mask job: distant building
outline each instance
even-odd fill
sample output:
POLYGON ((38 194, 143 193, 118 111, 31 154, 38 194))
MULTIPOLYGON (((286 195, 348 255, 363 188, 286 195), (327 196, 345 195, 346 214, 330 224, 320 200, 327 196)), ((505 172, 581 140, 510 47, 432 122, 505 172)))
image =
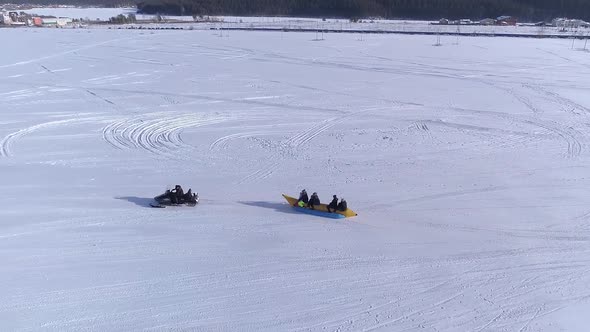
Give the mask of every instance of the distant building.
POLYGON ((494 25, 496 24, 496 20, 491 18, 485 18, 487 19, 483 19, 479 21, 479 24, 484 25, 494 25))
POLYGON ((57 21, 57 26, 62 27, 67 25, 73 22, 74 21, 70 18, 58 18, 57 21))
POLYGON ((585 28, 590 27, 590 23, 577 19, 557 18, 552 21, 552 25, 557 27, 564 28, 579 28, 583 27, 585 28))
POLYGON ((34 17, 34 23, 37 27, 39 23, 43 26, 48 26, 63 27, 73 22, 74 21, 70 18, 66 18, 62 17, 58 18, 54 17, 46 17, 40 18, 36 17, 35 19, 34 17), (35 20, 38 19, 40 20, 35 20))
POLYGON ((565 25, 565 23, 564 22, 568 19, 564 18, 556 18, 552 20, 551 25, 556 27, 560 27, 565 25))
POLYGON ((22 12, 11 11, 9 12, 4 11, 0 12, 0 24, 3 24, 17 26, 23 26, 30 25, 31 19, 30 15, 26 14, 28 13, 22 12))
POLYGON ((9 13, 3 12, 0 15, 0 20, 2 24, 8 25, 12 24, 12 20, 8 14, 9 13))
POLYGON ((496 19, 496 24, 501 25, 509 25, 514 26, 517 24, 517 20, 515 17, 509 16, 501 16, 496 19))
POLYGON ((42 25, 47 26, 57 26, 57 18, 53 17, 45 17, 41 19, 42 21, 42 25))
POLYGON ((443 18, 439 20, 439 24, 443 25, 447 25, 449 24, 449 20, 445 18, 443 18))

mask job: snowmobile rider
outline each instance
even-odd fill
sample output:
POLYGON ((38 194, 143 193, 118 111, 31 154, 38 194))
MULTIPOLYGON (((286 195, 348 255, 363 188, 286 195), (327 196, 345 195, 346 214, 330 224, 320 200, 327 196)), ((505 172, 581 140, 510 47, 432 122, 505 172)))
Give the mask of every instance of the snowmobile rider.
POLYGON ((190 187, 189 189, 185 195, 184 196, 184 201, 186 202, 195 203, 196 201, 195 195, 192 193, 192 189, 190 187))
POLYGON ((333 195, 333 199, 329 204, 327 207, 328 212, 332 213, 336 211, 338 207, 338 200, 337 195, 333 195))
POLYGON ((183 201, 184 197, 184 193, 182 188, 180 185, 176 185, 174 189, 171 192, 170 198, 172 203, 176 204, 180 204, 183 201))
POLYGON ((308 195, 305 189, 303 189, 300 194, 297 205, 301 207, 303 207, 310 202, 309 201, 308 195))
POLYGON ((340 203, 338 203, 338 210, 341 211, 346 211, 347 209, 347 203, 345 199, 343 198, 342 197, 340 203))
POLYGON ((317 192, 314 192, 310 198, 308 203, 308 207, 312 209, 314 209, 314 206, 322 204, 320 202, 319 196, 318 198, 317 192))

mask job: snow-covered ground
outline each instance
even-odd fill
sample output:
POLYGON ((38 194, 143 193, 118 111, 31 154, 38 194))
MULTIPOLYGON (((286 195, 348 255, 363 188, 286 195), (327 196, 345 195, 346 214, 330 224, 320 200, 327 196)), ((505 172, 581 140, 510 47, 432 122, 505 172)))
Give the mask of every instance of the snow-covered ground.
MULTIPOLYGON (((185 29, 217 29, 221 28, 240 29, 287 29, 291 30, 308 29, 343 31, 352 31, 432 33, 493 34, 541 36, 573 36, 590 38, 590 29, 584 28, 575 28, 561 29, 557 27, 540 27, 523 24, 515 26, 451 25, 438 25, 436 21, 414 20, 363 19, 357 22, 352 22, 347 19, 331 19, 288 17, 250 17, 228 16, 208 16, 196 19, 191 16, 178 16, 162 15, 164 22, 153 23, 157 15, 136 14, 135 8, 89 8, 67 7, 42 7, 25 10, 28 14, 46 15, 76 19, 106 21, 110 18, 121 14, 126 15, 135 14, 139 23, 125 26, 128 28, 140 26, 159 27, 173 27, 185 29), (208 19, 212 22, 202 22, 208 19)), ((98 25, 94 28, 107 28, 103 25, 98 25)))
POLYGON ((31 14, 61 17, 66 17, 74 19, 97 20, 102 20, 106 21, 110 18, 122 14, 127 15, 136 13, 136 8, 129 8, 125 7, 117 8, 89 8, 67 7, 40 7, 29 9, 23 11, 31 14))
POLYGON ((556 27, 541 27, 526 25, 511 26, 455 25, 446 25, 432 24, 439 22, 430 21, 406 20, 366 19, 355 22, 344 19, 325 19, 268 17, 252 17, 248 18, 236 17, 211 17, 222 22, 213 25, 217 27, 230 28, 243 28, 298 29, 310 29, 344 31, 410 32, 423 33, 497 34, 543 36, 548 35, 575 35, 580 37, 589 35, 590 29, 583 28, 562 30, 556 27))
POLYGON ((589 324, 590 296, 590 153, 590 67, 589 55, 567 40, 443 37, 439 48, 433 36, 366 35, 338 34, 317 42, 315 34, 282 33, 183 31, 1 29, 0 38, 12 47, 3 48, 0 60, 0 175, 3 203, 0 212, 0 330, 7 331, 134 331, 138 330, 259 331, 584 331, 589 324), (283 202, 281 193, 296 194, 304 188, 326 201, 334 194, 342 195, 360 216, 342 221, 296 213, 283 202), (148 208, 151 198, 176 183, 199 192, 203 200, 196 208, 148 208))
MULTIPOLYGON (((516 26, 448 25, 432 24, 438 22, 428 21, 404 20, 388 20, 382 19, 368 20, 362 20, 358 22, 352 22, 346 19, 326 19, 283 17, 247 17, 215 16, 205 17, 213 22, 193 22, 192 16, 167 16, 163 18, 169 22, 153 24, 152 22, 149 26, 170 27, 198 29, 266 29, 289 30, 306 30, 310 29, 352 32, 389 32, 412 33, 445 34, 481 34, 522 35, 537 37, 548 36, 575 36, 579 38, 590 38, 590 29, 584 28, 572 28, 564 29, 550 26, 542 27, 520 24, 516 26), (176 21, 185 21, 182 23, 170 23, 176 21)), ((137 15, 139 23, 134 26, 147 26, 145 21, 156 19, 155 15, 137 15)))

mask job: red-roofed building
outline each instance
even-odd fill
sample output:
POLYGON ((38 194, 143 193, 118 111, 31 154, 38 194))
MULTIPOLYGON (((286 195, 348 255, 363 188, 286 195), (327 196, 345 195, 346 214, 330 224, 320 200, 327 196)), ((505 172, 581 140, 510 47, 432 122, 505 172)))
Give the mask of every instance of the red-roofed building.
POLYGON ((509 25, 514 26, 517 24, 517 20, 515 17, 509 16, 501 16, 496 19, 497 25, 509 25))

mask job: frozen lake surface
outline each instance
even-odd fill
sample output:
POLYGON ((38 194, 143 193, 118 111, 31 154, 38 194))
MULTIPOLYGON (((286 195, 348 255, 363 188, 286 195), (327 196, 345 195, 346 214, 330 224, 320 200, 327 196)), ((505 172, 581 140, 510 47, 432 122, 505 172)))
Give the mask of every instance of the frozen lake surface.
POLYGON ((571 48, 572 41, 507 38, 443 38, 439 48, 433 36, 366 35, 338 34, 316 41, 316 34, 237 32, 183 31, 1 29, 0 38, 9 45, 0 56, 0 176, 3 207, 0 212, 0 328, 6 331, 120 330, 325 331, 583 331, 588 325, 590 267, 590 149, 590 70, 589 53, 571 48), (304 188, 328 202, 333 193, 343 197, 360 216, 341 221, 296 213, 282 200, 281 193, 295 195, 304 188), (149 209, 150 199, 176 183, 198 192, 203 200, 194 208, 149 209))
POLYGON ((65 17, 76 19, 85 19, 95 20, 97 19, 106 21, 110 18, 122 14, 127 15, 136 13, 136 8, 88 8, 66 7, 43 7, 39 8, 34 8, 23 11, 32 14, 48 16, 65 17))

